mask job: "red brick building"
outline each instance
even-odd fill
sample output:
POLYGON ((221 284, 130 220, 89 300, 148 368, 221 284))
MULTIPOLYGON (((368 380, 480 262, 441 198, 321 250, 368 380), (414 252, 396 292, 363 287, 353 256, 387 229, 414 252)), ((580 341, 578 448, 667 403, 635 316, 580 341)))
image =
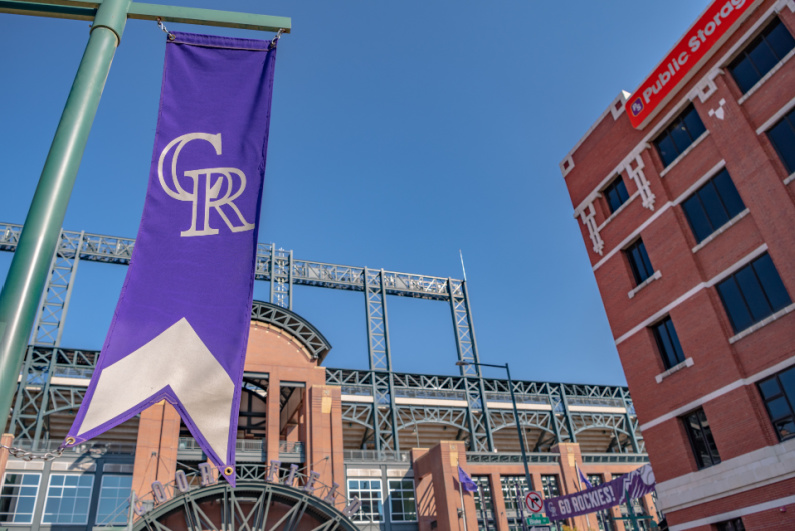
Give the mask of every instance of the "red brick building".
POLYGON ((717 0, 708 9, 671 52, 689 44, 680 64, 663 60, 654 74, 651 103, 622 91, 560 165, 568 189, 627 378, 657 481, 659 499, 672 530, 795 529, 795 313, 795 143, 795 3, 791 0, 717 0), (649 115, 636 129, 631 125, 630 115, 642 110, 649 115), (743 12, 738 21, 717 27, 733 11, 743 12), (687 63, 689 53, 701 45, 706 54, 687 63), (654 106, 653 96, 660 92, 660 102, 654 106))

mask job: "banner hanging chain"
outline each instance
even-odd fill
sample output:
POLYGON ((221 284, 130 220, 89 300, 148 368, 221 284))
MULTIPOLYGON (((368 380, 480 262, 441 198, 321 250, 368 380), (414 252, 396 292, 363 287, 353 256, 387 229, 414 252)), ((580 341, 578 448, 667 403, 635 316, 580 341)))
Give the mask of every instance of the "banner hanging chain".
POLYGON ((60 448, 54 452, 37 453, 16 447, 0 444, 0 449, 8 450, 9 454, 14 457, 22 459, 24 461, 30 461, 38 459, 38 460, 49 461, 53 460, 61 456, 64 452, 64 448, 60 448))
POLYGON ((172 41, 175 39, 175 35, 174 35, 168 31, 165 25, 164 25, 161 17, 157 17, 156 19, 158 27, 164 32, 168 35, 168 40, 172 41))
POLYGON ((282 28, 280 28, 271 42, 268 49, 271 50, 276 47, 278 42, 285 30, 282 28))

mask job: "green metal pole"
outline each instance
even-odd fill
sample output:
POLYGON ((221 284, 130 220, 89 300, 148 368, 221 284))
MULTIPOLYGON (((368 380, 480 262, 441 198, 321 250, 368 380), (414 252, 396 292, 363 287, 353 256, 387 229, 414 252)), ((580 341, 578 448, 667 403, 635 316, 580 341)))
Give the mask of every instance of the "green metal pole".
POLYGON ((60 120, 18 243, 0 298, 0 427, 7 423, 11 404, 28 340, 30 336, 41 295, 46 284, 52 257, 56 247, 75 179, 115 51, 123 33, 131 0, 104 0, 98 7, 88 42, 60 120))

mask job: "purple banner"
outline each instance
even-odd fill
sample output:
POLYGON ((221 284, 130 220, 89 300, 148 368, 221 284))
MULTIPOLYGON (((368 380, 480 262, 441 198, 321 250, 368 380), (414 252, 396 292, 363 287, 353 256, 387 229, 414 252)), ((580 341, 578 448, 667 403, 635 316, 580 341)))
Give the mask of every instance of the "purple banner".
POLYGON ((235 444, 243 367, 250 321, 260 209, 270 117, 271 98, 276 48, 266 41, 176 33, 167 43, 157 129, 145 204, 131 263, 96 369, 64 446, 73 446, 109 430, 163 399, 174 405, 202 449, 230 483, 234 485, 235 444))
POLYGON ((650 465, 646 464, 630 473, 611 481, 582 491, 578 493, 554 498, 549 498, 544 501, 546 515, 550 520, 555 521, 603 510, 626 502, 625 493, 628 493, 630 499, 636 499, 655 491, 655 478, 650 465))

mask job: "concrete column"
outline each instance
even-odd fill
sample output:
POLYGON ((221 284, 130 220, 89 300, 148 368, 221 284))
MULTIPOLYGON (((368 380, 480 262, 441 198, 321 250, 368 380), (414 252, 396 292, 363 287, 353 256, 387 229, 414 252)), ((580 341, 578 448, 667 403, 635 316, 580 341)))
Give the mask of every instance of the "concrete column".
POLYGON ((280 393, 280 379, 273 374, 270 374, 268 382, 267 409, 266 418, 267 428, 266 433, 268 466, 272 460, 279 460, 280 421, 280 405, 279 401, 280 393))
POLYGON ((497 473, 489 473, 489 479, 494 511, 494 518, 497 531, 509 531, 509 525, 506 512, 506 507, 501 485, 501 474, 497 473))
POLYGON ((165 401, 161 401, 146 409, 141 415, 139 425, 133 476, 132 488, 139 497, 151 491, 151 482, 160 481, 164 484, 173 481, 176 468, 180 423, 180 418, 175 408, 165 401))

